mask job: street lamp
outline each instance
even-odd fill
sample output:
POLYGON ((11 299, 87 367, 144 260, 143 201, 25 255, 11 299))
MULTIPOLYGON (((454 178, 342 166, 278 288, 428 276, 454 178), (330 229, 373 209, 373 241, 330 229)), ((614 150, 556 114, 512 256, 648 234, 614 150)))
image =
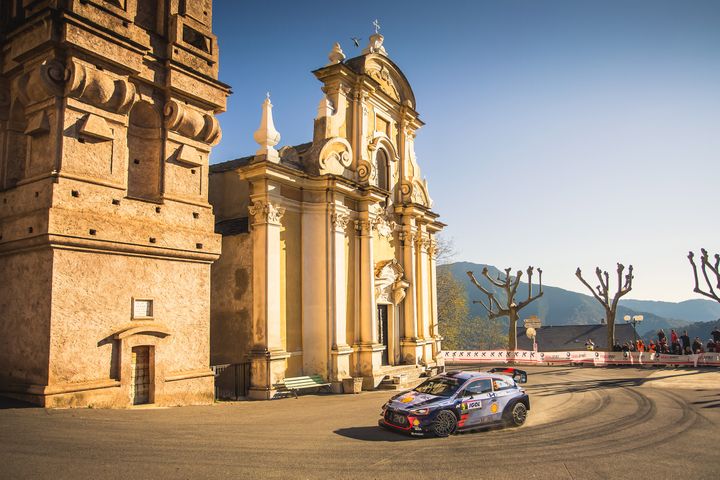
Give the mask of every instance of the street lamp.
POLYGON ((634 337, 634 342, 637 343, 637 336, 636 325, 644 320, 644 319, 643 315, 635 315, 631 317, 630 315, 626 315, 625 314, 624 319, 627 323, 632 323, 633 325, 634 337))

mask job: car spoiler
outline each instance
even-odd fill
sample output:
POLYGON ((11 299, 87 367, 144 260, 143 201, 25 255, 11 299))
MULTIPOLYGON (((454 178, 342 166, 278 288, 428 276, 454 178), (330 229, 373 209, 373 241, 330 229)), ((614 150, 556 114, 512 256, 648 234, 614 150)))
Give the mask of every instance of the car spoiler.
POLYGON ((489 370, 489 373, 499 373, 504 374, 511 377, 518 383, 527 383, 527 374, 525 371, 511 367, 497 367, 489 370))

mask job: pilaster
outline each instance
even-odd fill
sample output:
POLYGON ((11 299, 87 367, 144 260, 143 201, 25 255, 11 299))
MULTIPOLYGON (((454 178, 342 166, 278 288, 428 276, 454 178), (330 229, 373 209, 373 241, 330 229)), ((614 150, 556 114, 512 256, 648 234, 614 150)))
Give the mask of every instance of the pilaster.
POLYGON ((329 273, 330 303, 330 314, 332 339, 330 376, 330 380, 333 384, 333 390, 341 391, 342 387, 342 379, 350 377, 350 356, 352 349, 347 343, 347 287, 346 254, 345 246, 346 240, 346 232, 351 218, 348 210, 340 205, 336 204, 331 206, 330 252, 328 268, 329 273))
POLYGON ((278 198, 271 194, 275 186, 261 182, 261 185, 254 185, 254 190, 261 190, 251 196, 252 202, 248 210, 252 219, 253 266, 253 346, 250 353, 251 367, 251 382, 249 397, 255 399, 270 399, 275 393, 273 385, 283 380, 289 354, 285 351, 281 339, 280 290, 281 285, 280 244, 281 219, 285 209, 279 205, 278 198))

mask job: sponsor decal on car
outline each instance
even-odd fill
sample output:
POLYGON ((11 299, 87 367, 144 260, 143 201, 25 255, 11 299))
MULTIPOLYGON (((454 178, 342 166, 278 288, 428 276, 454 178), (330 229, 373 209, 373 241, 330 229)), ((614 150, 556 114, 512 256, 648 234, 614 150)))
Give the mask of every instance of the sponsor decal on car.
POLYGON ((498 409, 498 407, 497 403, 493 403, 490 409, 492 413, 497 413, 498 409))
POLYGON ((482 408, 482 403, 479 399, 474 401, 470 401, 462 403, 461 408, 461 410, 465 411, 466 410, 470 410, 482 408))

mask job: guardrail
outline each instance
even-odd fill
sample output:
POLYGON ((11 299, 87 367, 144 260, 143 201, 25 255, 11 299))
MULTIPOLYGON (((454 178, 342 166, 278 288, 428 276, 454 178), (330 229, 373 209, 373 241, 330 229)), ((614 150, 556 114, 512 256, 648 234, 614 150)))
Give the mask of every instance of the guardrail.
POLYGON ((720 367, 720 353, 705 353, 690 355, 673 355, 644 352, 612 352, 590 351, 540 352, 519 350, 515 351, 497 350, 475 351, 440 351, 446 364, 479 363, 502 363, 524 365, 584 364, 596 366, 619 365, 644 365, 687 366, 700 367, 705 366, 720 367))

